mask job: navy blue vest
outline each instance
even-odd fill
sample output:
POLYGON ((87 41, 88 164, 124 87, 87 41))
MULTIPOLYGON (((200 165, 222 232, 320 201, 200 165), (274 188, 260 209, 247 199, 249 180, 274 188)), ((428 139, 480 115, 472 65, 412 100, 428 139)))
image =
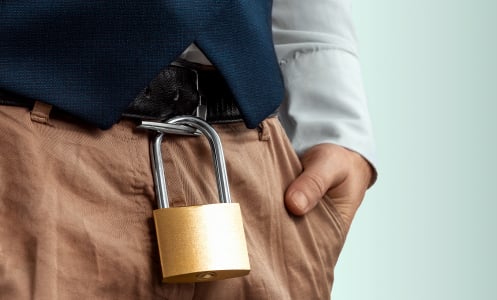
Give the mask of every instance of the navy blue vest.
POLYGON ((31 1, 5 0, 0 2, 0 89, 47 102, 102 128, 108 128, 118 120, 122 112, 134 98, 165 66, 178 57, 189 44, 195 42, 224 76, 234 95, 248 127, 252 128, 277 108, 284 95, 282 81, 273 47, 271 29, 271 0, 191 0, 109 1, 82 0, 78 1, 53 0, 31 1))

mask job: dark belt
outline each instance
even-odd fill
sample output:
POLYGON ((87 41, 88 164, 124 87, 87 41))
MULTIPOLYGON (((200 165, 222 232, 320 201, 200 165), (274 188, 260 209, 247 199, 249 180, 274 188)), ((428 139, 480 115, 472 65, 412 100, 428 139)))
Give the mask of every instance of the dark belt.
MULTIPOLYGON (((163 70, 159 74, 133 101, 123 114, 123 118, 130 118, 142 120, 163 121, 178 115, 196 115, 212 123, 242 122, 242 117, 237 107, 235 100, 222 76, 215 68, 182 61, 176 61, 163 70)), ((32 108, 36 100, 19 96, 0 90, 0 105, 11 105, 32 108)))

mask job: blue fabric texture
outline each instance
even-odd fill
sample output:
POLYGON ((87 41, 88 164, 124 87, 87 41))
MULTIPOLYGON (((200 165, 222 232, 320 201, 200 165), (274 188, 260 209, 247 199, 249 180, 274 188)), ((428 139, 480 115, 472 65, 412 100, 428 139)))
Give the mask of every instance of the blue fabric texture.
POLYGON ((271 30, 271 1, 236 0, 173 0, 135 1, 56 0, 28 1, 5 0, 0 2, 0 89, 50 103, 103 129, 108 128, 118 121, 122 112, 134 98, 163 68, 180 55, 187 46, 195 42, 222 73, 236 98, 247 126, 253 128, 277 108, 284 96, 283 85, 273 46, 271 30))

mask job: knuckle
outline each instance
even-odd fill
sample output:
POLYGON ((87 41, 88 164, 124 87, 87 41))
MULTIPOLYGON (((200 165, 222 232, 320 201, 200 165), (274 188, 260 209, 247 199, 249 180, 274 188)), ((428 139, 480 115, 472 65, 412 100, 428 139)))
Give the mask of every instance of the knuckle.
POLYGON ((322 177, 317 174, 313 173, 308 173, 307 175, 306 173, 307 183, 311 190, 312 190, 321 197, 326 193, 327 189, 327 188, 324 183, 322 177))

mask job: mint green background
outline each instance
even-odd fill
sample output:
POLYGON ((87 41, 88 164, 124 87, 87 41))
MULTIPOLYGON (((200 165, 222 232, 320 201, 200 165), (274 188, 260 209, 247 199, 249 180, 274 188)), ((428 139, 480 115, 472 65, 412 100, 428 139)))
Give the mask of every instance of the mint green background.
POLYGON ((337 300, 384 300, 497 299, 497 93, 497 0, 353 0, 353 13, 357 30, 366 88, 376 136, 379 156, 379 181, 370 191, 357 215, 336 270, 336 278, 332 299, 337 300))

